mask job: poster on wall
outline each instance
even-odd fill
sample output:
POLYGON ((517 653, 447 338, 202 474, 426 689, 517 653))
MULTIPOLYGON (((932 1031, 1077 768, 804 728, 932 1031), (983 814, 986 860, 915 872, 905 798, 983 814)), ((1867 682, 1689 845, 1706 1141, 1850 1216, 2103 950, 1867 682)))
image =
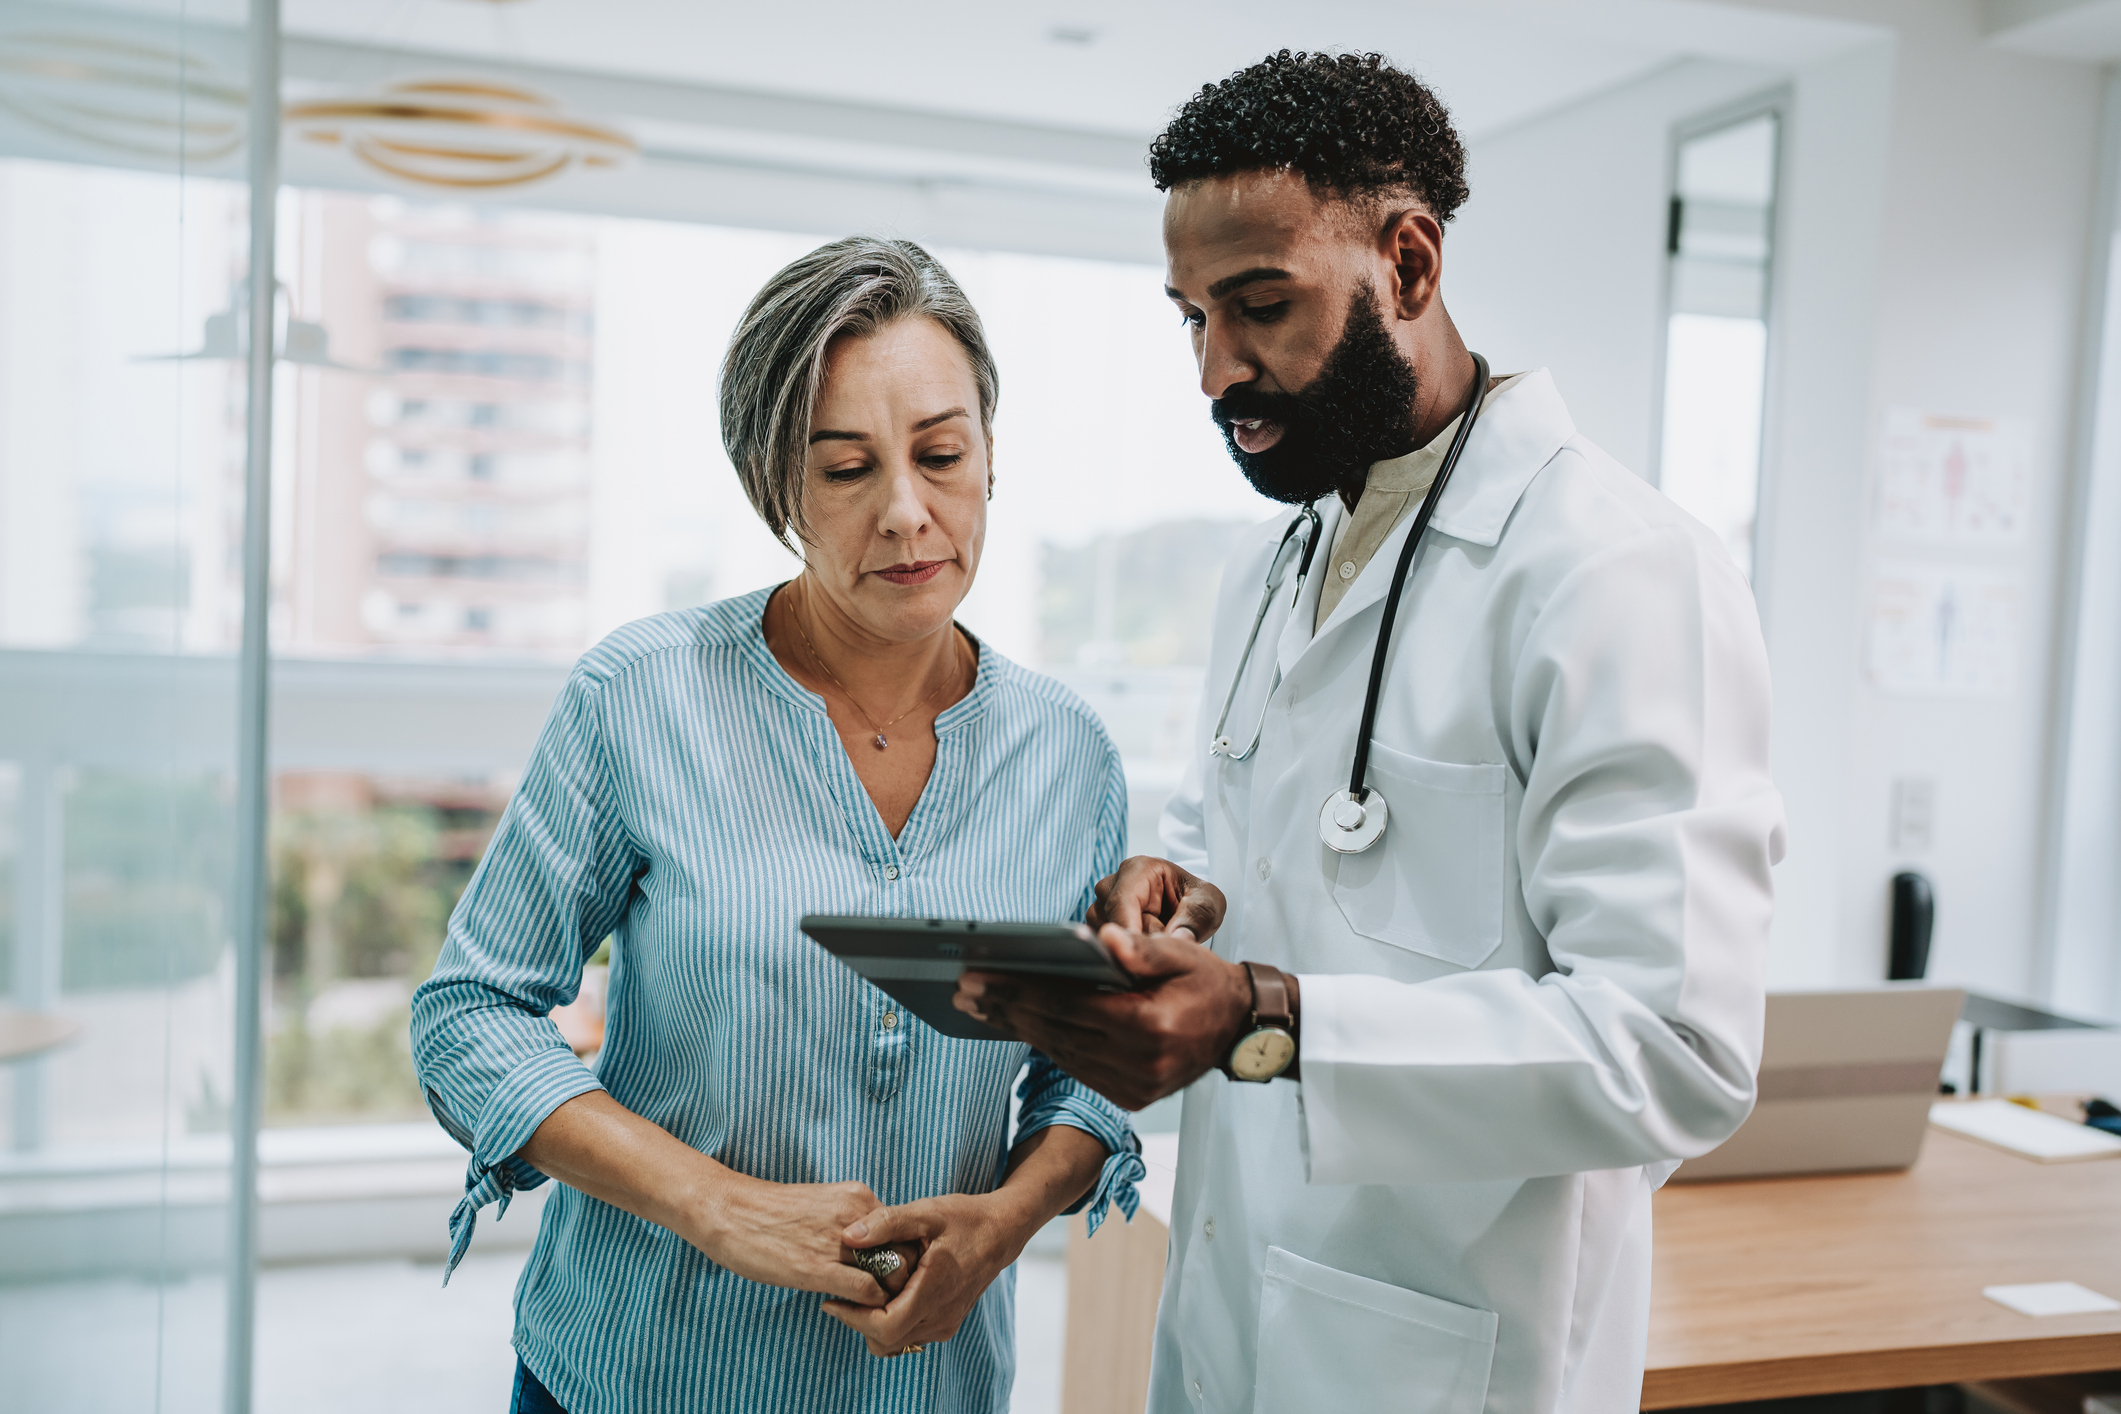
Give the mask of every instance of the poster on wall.
POLYGON ((1881 441, 1876 511, 1879 534, 1886 540, 1965 548, 2012 547, 2024 542, 2031 509, 2031 426, 2022 419, 1953 416, 1895 407, 1887 412, 1881 441))
POLYGON ((1916 564, 1884 564, 1874 576, 1868 627, 1868 670, 1873 686, 1891 693, 1936 697, 1997 698, 2009 696, 2015 689, 2023 594, 2022 581, 2013 573, 1990 569, 1916 564))

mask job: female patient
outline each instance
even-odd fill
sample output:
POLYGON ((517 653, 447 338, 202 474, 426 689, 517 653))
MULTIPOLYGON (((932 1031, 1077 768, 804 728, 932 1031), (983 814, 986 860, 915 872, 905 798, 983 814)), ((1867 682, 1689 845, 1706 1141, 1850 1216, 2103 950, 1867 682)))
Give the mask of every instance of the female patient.
POLYGON ((1119 758, 1093 715, 1067 692, 973 640, 951 618, 980 566, 998 379, 976 313, 944 268, 913 244, 853 238, 824 246, 775 275, 745 314, 724 363, 720 410, 726 447, 756 510, 779 537, 801 543, 802 574, 779 588, 628 625, 588 653, 572 672, 488 853, 451 919, 447 948, 413 1008, 418 1071, 437 1117, 472 1152, 468 1194, 452 1219, 456 1260, 481 1206, 556 1177, 517 1296, 515 1411, 1006 1410, 1014 1367, 1010 1266, 1033 1231, 1062 1211, 1133 1208, 1137 1149, 1124 1116, 1019 1044, 945 1039, 801 935, 805 912, 1062 920, 1080 916, 1122 852, 1126 799, 1119 758), (585 956, 612 937, 607 1039, 593 1074, 576 1061, 546 1014, 574 996, 585 956), (887 1286, 853 1262, 886 1242, 903 1257, 887 1286), (1012 1145, 1009 1087, 1029 1061, 1012 1145))

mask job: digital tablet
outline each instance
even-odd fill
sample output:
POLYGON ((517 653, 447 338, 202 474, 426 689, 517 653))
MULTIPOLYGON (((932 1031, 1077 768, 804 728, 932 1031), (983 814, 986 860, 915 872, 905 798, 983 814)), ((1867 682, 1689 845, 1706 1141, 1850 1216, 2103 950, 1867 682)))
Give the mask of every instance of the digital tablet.
POLYGON ((1130 990, 1133 984, 1086 925, 893 918, 840 915, 807 915, 801 920, 802 931, 942 1034, 965 1039, 1002 1040, 1001 1034, 951 1005, 958 977, 966 970, 1020 973, 1079 981, 1109 990, 1130 990))

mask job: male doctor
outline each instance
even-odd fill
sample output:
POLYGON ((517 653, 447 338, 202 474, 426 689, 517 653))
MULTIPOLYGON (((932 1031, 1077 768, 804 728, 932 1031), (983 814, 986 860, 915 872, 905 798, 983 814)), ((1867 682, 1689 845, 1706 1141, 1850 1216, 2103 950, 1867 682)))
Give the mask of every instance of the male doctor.
POLYGON ((1762 965, 1783 816, 1768 770, 1768 672, 1749 586, 1708 531, 1581 436, 1545 370, 1493 380, 1434 512, 1391 627, 1358 813, 1342 809, 1394 566, 1475 387, 1476 366, 1441 300, 1443 228, 1467 194, 1461 146, 1433 93, 1376 57, 1280 54, 1197 93, 1150 149, 1164 210, 1169 294, 1191 332, 1204 390, 1242 471, 1264 494, 1323 515, 1310 573, 1296 586, 1302 531, 1282 517, 1244 541, 1223 576, 1194 761, 1162 824, 1169 860, 1133 859, 1099 889, 1100 936, 1143 986, 1115 996, 972 973, 956 998, 1127 1107, 1186 1090, 1170 1258, 1154 1348, 1152 1410, 1633 1414, 1640 1394, 1649 1295, 1651 1194, 1680 1159, 1710 1150, 1749 1113, 1762 1040, 1762 965), (1275 562, 1282 566, 1248 663, 1244 650, 1275 562), (1378 798, 1385 829, 1365 846, 1347 850, 1378 798))

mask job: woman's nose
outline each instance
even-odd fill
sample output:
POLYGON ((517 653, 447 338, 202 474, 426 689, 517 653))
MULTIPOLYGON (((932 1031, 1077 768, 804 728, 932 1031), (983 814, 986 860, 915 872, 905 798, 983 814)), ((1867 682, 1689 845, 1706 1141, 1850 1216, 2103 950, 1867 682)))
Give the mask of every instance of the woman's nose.
POLYGON ((921 479, 910 466, 895 471, 889 482, 890 492, 879 523, 879 530, 884 534, 905 539, 915 539, 929 526, 930 518, 922 491, 921 479))

